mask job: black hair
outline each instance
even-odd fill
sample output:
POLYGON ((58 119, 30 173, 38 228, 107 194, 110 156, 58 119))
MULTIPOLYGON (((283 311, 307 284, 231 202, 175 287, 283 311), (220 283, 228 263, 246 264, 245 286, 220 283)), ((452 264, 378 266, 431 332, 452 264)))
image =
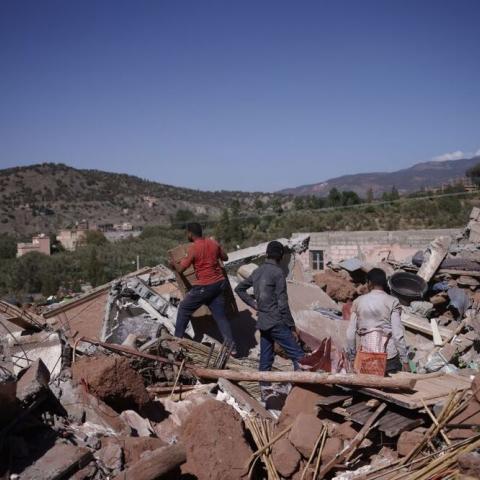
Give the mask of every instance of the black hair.
POLYGON ((283 246, 280 242, 276 241, 271 241, 267 246, 266 252, 267 256, 267 258, 273 259, 279 261, 283 258, 284 252, 284 248, 283 246))
POLYGON ((387 277, 385 271, 379 268, 372 268, 367 274, 367 280, 374 286, 384 288, 382 289, 387 290, 388 286, 387 281, 387 277))
POLYGON ((199 223, 195 222, 191 222, 193 223, 188 223, 186 227, 187 231, 194 235, 196 237, 202 237, 203 233, 202 227, 199 223))

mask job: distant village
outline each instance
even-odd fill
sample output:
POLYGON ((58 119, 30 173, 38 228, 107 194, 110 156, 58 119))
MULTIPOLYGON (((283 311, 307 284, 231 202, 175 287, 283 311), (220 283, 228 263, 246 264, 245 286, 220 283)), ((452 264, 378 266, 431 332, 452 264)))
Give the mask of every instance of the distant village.
MULTIPOLYGON (((56 239, 66 251, 74 251, 80 246, 86 243, 87 231, 101 231, 109 242, 114 242, 128 238, 139 236, 142 232, 141 228, 135 227, 129 222, 125 222, 117 224, 103 224, 99 225, 91 224, 85 220, 79 221, 73 228, 63 229, 56 235, 56 239)), ((51 241, 49 235, 42 233, 33 237, 31 242, 21 242, 17 243, 17 258, 32 252, 36 252, 51 256, 51 241)))

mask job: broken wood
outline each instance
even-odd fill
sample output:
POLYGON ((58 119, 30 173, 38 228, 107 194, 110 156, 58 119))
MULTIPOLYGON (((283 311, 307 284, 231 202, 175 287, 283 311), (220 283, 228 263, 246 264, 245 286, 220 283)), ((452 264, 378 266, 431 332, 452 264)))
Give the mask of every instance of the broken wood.
MULTIPOLYGON (((403 311, 401 317, 401 321, 403 325, 407 328, 411 330, 417 331, 421 333, 429 336, 433 338, 435 333, 432 330, 432 326, 426 318, 422 317, 403 311)), ((438 327, 438 331, 442 338, 442 339, 449 338, 452 334, 452 330, 446 327, 438 327)))
POLYGON ((480 277, 480 271, 463 270, 447 269, 440 269, 437 271, 437 275, 444 274, 446 274, 456 276, 460 276, 464 275, 474 277, 480 277))
POLYGON ((386 407, 386 403, 381 403, 362 428, 347 446, 320 469, 319 476, 320 478, 324 478, 334 467, 337 464, 343 463, 346 459, 351 457, 358 447, 362 442, 377 419, 386 407))
POLYGON ((146 454, 139 460, 127 469, 116 476, 113 480, 128 480, 132 479, 139 480, 159 480, 166 479, 167 475, 186 461, 186 452, 182 443, 177 444, 165 447, 161 447, 146 454))
MULTIPOLYGON (((208 369, 185 364, 184 368, 189 370, 195 375, 199 377, 213 379, 217 380, 223 378, 234 381, 250 381, 255 382, 260 381, 286 383, 327 384, 364 387, 394 389, 405 390, 413 390, 416 382, 415 378, 403 377, 382 377, 373 375, 361 374, 336 374, 309 372, 293 371, 292 372, 250 371, 245 370, 241 371, 208 369)), ((137 351, 128 347, 105 343, 100 341, 83 337, 80 341, 95 344, 116 352, 154 360, 164 363, 177 365, 181 365, 181 362, 174 361, 158 356, 137 351)))
POLYGON ((435 346, 440 346, 443 344, 443 340, 439 331, 439 327, 435 318, 431 318, 430 321, 431 328, 433 336, 433 342, 435 346))
POLYGON ((439 237, 432 241, 425 255, 421 266, 417 274, 427 282, 429 282, 439 267, 446 255, 450 246, 452 240, 451 237, 442 236, 444 237, 439 237))
POLYGON ((197 376, 203 378, 215 379, 224 378, 234 381, 256 381, 288 383, 321 384, 326 384, 367 387, 409 390, 414 388, 416 381, 414 378, 380 377, 380 376, 364 374, 337 374, 310 372, 292 371, 285 372, 257 371, 245 371, 219 370, 195 367, 191 371, 197 376))
POLYGON ((234 384, 225 378, 218 379, 218 385, 222 391, 227 393, 234 398, 241 408, 254 412, 258 415, 266 419, 273 420, 274 418, 272 414, 268 410, 263 407, 259 401, 254 398, 244 390, 240 387, 234 384))

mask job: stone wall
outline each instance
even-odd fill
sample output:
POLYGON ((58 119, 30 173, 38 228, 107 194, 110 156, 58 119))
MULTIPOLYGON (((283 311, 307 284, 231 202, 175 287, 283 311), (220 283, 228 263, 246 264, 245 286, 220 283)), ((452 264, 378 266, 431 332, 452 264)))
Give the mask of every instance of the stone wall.
POLYGON ((346 231, 324 232, 314 232, 310 234, 309 252, 301 256, 302 262, 307 266, 311 267, 310 260, 310 251, 320 250, 324 252, 324 261, 325 265, 329 262, 336 263, 346 259, 355 257, 360 258, 370 263, 379 263, 388 257, 400 261, 410 257, 419 250, 426 248, 433 239, 440 236, 450 236, 454 237, 460 234, 461 230, 457 229, 435 229, 433 230, 376 231, 346 231))

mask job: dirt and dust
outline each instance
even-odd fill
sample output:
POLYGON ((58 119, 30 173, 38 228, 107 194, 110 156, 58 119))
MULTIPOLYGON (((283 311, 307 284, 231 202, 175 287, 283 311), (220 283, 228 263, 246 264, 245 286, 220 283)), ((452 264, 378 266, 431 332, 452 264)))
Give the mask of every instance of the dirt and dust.
POLYGON ((346 302, 354 299, 357 295, 357 290, 348 273, 343 271, 337 272, 330 270, 324 270, 326 271, 315 274, 314 279, 316 284, 324 290, 333 300, 340 302, 346 302))
POLYGON ((82 358, 73 364, 72 369, 73 380, 78 384, 84 383, 88 386, 88 391, 105 402, 115 410, 119 412, 128 409, 138 410, 148 404, 150 400, 149 396, 145 388, 142 376, 131 367, 128 359, 124 357, 112 356, 99 356, 90 358, 86 357, 82 358))

